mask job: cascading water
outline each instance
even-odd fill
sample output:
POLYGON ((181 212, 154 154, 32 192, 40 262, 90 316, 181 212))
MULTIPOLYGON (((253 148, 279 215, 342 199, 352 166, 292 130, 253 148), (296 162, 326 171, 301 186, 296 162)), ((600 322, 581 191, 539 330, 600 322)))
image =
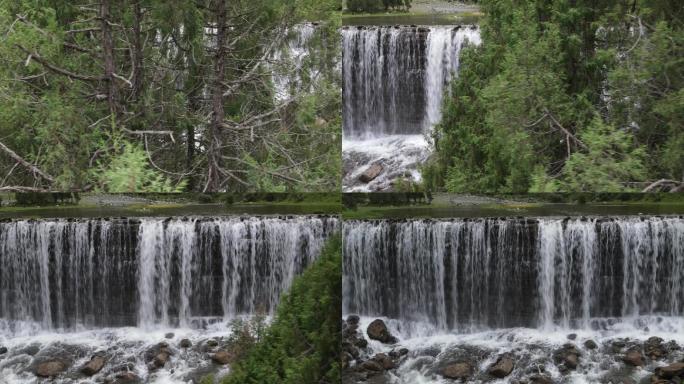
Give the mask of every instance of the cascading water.
MULTIPOLYGON (((21 220, 0 222, 0 346, 8 346, 9 352, 0 358, 0 377, 11 377, 10 383, 36 380, 22 359, 26 345, 40 344, 43 352, 60 344, 60 349, 79 351, 68 359, 76 372, 82 363, 78 360, 97 351, 108 351, 116 344, 122 348, 110 360, 141 358, 135 357, 170 331, 196 341, 215 335, 226 337, 231 321, 257 315, 270 316, 276 308, 281 294, 285 292, 295 277, 316 259, 325 241, 340 226, 336 217, 293 216, 289 217, 217 217, 57 220, 21 220), (78 345, 69 344, 72 339, 81 340, 78 345), (131 355, 121 355, 125 349, 131 355)), ((149 373, 144 361, 134 368, 135 372, 155 382, 165 375, 168 383, 188 382, 193 370, 206 370, 207 363, 198 350, 196 355, 188 352, 186 361, 177 361, 171 371, 149 373)))
MULTIPOLYGON (((565 374, 573 376, 570 382, 599 382, 613 368, 608 361, 620 361, 623 350, 607 348, 620 357, 602 355, 604 350, 582 349, 584 368, 574 373, 561 363, 561 368, 547 359, 570 340, 564 337, 569 333, 579 334, 580 338, 610 344, 619 338, 626 349, 653 335, 684 343, 684 219, 677 217, 578 218, 414 220, 402 221, 388 220, 346 221, 343 228, 344 252, 343 313, 361 315, 362 331, 375 318, 383 319, 393 334, 399 337, 401 346, 388 346, 372 340, 370 351, 381 352, 406 347, 411 351, 408 358, 390 377, 397 382, 443 382, 443 368, 471 347, 490 358, 470 360, 473 368, 472 380, 487 378, 487 368, 497 354, 514 352, 520 361, 537 364, 554 380, 565 374)), ((510 380, 523 378, 527 373, 522 369, 511 375, 510 380)), ((673 352, 672 359, 684 357, 680 352, 673 352)))
POLYGON ((441 118, 442 97, 452 76, 458 72, 460 49, 468 44, 480 44, 479 28, 473 27, 441 26, 417 27, 413 26, 379 27, 364 26, 360 27, 347 27, 342 30, 343 48, 343 121, 344 129, 343 154, 345 165, 344 190, 351 191, 387 190, 391 188, 391 182, 399 176, 417 181, 421 178, 417 166, 427 158, 429 146, 426 136, 430 130, 441 118), (360 182, 359 177, 372 164, 382 164, 383 173, 370 182, 360 182))

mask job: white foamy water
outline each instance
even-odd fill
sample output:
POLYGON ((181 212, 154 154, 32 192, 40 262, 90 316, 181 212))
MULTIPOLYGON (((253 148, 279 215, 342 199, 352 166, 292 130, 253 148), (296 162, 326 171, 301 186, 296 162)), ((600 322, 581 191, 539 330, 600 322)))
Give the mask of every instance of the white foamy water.
POLYGON ((213 373, 218 379, 229 372, 229 366, 222 367, 216 366, 207 356, 211 349, 205 345, 208 340, 226 340, 230 335, 230 324, 225 322, 217 322, 202 330, 187 328, 158 328, 154 330, 133 327, 109 328, 61 333, 39 331, 30 335, 8 337, 0 333, 0 345, 10 350, 0 358, 0 383, 5 384, 43 383, 49 381, 37 377, 33 374, 31 368, 34 358, 28 353, 33 353, 37 360, 48 356, 44 351, 50 351, 49 357, 58 357, 70 361, 74 367, 79 368, 88 362, 95 353, 104 353, 108 361, 102 371, 88 379, 73 372, 67 377, 60 377, 48 382, 55 383, 83 383, 100 382, 108 377, 113 377, 117 371, 111 371, 115 368, 135 373, 143 382, 159 384, 195 384, 207 373, 213 373), (145 354, 161 342, 167 343, 172 354, 163 369, 151 370, 145 360, 145 354), (193 345, 189 348, 180 348, 179 341, 187 338, 193 345), (173 338, 166 338, 167 333, 173 333, 173 338))
MULTIPOLYGON (((446 333, 427 323, 408 323, 404 321, 382 317, 391 333, 399 339, 397 343, 390 345, 369 339, 368 357, 378 353, 387 353, 404 348, 409 350, 407 357, 396 370, 385 371, 389 382, 395 384, 451 384, 455 381, 443 377, 435 366, 444 366, 453 361, 454 356, 468 357, 475 352, 486 356, 478 360, 473 377, 480 375, 482 379, 466 380, 469 384, 483 381, 497 383, 514 383, 521 379, 525 370, 537 366, 539 370, 556 382, 579 384, 593 384, 605 381, 610 372, 620 372, 625 366, 619 359, 632 344, 644 342, 652 337, 661 337, 665 343, 674 342, 684 346, 684 318, 663 316, 613 320, 612 326, 600 331, 558 328, 551 330, 531 328, 515 328, 497 329, 468 333, 446 333), (561 372, 551 358, 554 352, 568 343, 575 345, 580 353, 580 368, 566 373, 561 372), (497 357, 506 353, 515 355, 516 365, 512 374, 504 379, 494 379, 486 375, 487 369, 496 362, 497 357), (627 340, 627 347, 616 353, 605 351, 613 342, 627 340), (591 350, 583 345, 588 340, 594 341, 600 347, 591 350), (576 335, 576 339, 568 340, 570 334, 576 335)), ((668 365, 665 360, 628 372, 625 376, 637 381, 651 374, 654 367, 668 365)), ((365 331, 369 324, 379 317, 361 317, 359 330, 365 331)), ((684 358, 684 352, 678 350, 669 361, 684 358)), ((595 319, 596 322, 607 322, 609 319, 595 319)))
POLYGON ((418 167, 428 158, 430 151, 430 144, 424 135, 393 135, 362 140, 342 140, 343 161, 346 167, 350 166, 352 170, 343 177, 343 191, 348 192, 367 192, 385 190, 391 188, 393 181, 400 177, 417 183, 421 181, 421 176, 418 167), (382 163, 384 170, 380 175, 369 183, 363 183, 358 180, 359 176, 375 163, 382 163))

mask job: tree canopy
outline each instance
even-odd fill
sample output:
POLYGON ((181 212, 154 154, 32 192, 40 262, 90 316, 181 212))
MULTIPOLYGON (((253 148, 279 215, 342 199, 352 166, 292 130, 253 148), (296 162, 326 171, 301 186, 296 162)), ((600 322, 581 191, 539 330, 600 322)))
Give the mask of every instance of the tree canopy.
POLYGON ((61 0, 0 0, 0 173, 4 190, 201 191, 238 191, 333 190, 339 185, 341 120, 338 112, 341 100, 337 62, 340 54, 337 34, 339 3, 333 0, 234 0, 170 1, 142 0, 73 2, 61 0))
POLYGON ((482 0, 482 45, 463 50, 458 78, 454 79, 443 105, 443 119, 435 131, 436 153, 424 172, 427 187, 455 192, 602 191, 641 190, 656 182, 672 185, 684 180, 684 119, 682 97, 684 78, 684 9, 673 1, 655 0, 586 1, 582 0, 503 0, 482 0))

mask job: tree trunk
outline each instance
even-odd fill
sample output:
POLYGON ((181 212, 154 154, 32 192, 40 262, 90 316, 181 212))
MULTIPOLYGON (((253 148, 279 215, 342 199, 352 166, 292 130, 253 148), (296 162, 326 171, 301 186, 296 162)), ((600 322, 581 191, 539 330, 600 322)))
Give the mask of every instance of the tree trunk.
POLYGON ((216 192, 219 189, 221 180, 220 174, 221 166, 221 138, 220 136, 224 119, 224 115, 223 94, 225 90, 223 85, 225 64, 225 46, 227 30, 225 0, 218 0, 216 11, 216 24, 217 28, 216 43, 216 52, 214 61, 213 80, 211 88, 212 94, 212 116, 209 135, 209 143, 207 152, 208 160, 208 168, 207 179, 204 191, 216 192))
POLYGON ((141 31, 142 17, 142 11, 140 5, 141 0, 134 0, 133 9, 133 53, 132 98, 134 102, 138 101, 142 91, 144 71, 143 66, 143 51, 141 31))
POLYGON ((114 45, 110 23, 110 0, 101 0, 100 5, 100 14, 102 38, 103 55, 104 63, 104 76, 106 84, 107 99, 110 111, 113 121, 115 121, 117 109, 116 106, 116 86, 113 75, 115 66, 114 59, 114 45))

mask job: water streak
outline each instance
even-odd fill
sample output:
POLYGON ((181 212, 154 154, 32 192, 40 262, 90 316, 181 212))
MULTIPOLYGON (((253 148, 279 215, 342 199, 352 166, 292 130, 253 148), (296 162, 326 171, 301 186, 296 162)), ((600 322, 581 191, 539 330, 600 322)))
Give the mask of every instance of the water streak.
POLYGON ((66 330, 103 327, 134 326, 145 328, 181 326, 185 328, 203 325, 199 321, 208 318, 227 320, 241 315, 272 314, 282 293, 288 288, 294 277, 315 260, 325 240, 339 226, 336 217, 237 217, 162 219, 22 220, 0 222, 0 330, 7 334, 20 333, 24 330, 66 330))
POLYGON ((425 220, 394 221, 390 220, 346 221, 344 225, 344 312, 397 319, 407 323, 428 323, 441 330, 462 332, 523 326, 544 329, 602 329, 619 321, 645 323, 649 316, 683 316, 684 277, 684 219, 670 217, 620 218, 425 220))

